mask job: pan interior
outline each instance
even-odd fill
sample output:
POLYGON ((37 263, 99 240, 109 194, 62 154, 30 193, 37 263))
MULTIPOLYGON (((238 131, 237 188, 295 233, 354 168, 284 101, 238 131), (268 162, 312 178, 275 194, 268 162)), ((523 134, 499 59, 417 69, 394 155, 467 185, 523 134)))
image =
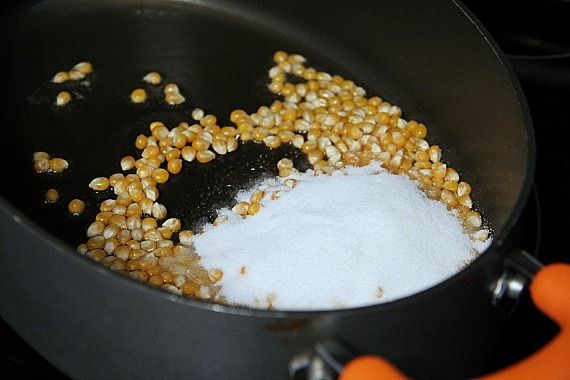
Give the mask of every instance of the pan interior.
MULTIPOLYGON (((328 13, 343 11, 324 6, 322 17, 289 11, 283 6, 244 2, 241 8, 223 3, 133 1, 119 2, 77 2, 51 1, 3 20, 1 38, 8 61, 0 68, 4 82, 1 88, 2 127, 5 138, 5 153, 9 160, 4 169, 7 181, 0 189, 0 194, 57 237, 74 246, 83 241, 85 230, 97 211, 97 203, 111 194, 95 194, 86 186, 92 178, 119 172, 120 157, 136 153, 133 142, 138 133, 147 133, 150 121, 161 120, 170 127, 189 118, 192 107, 200 107, 220 117, 223 126, 231 109, 242 108, 250 112, 274 99, 265 88, 273 51, 281 49, 305 55, 313 66, 350 78, 367 89, 370 95, 378 95, 402 107, 405 119, 416 119, 428 124, 430 142, 442 146, 445 158, 475 189, 473 197, 494 230, 499 232, 508 220, 524 186, 527 172, 529 144, 523 113, 508 73, 473 25, 458 11, 448 15, 446 28, 427 21, 431 17, 403 17, 413 2, 370 4, 370 12, 358 12, 360 21, 332 28, 326 21, 328 13), (158 101, 160 90, 145 86, 154 100, 143 106, 131 105, 127 95, 141 84, 142 75, 151 70, 161 71, 167 81, 177 83, 189 101, 173 109, 158 101), (48 82, 55 72, 68 69, 81 60, 90 60, 96 68, 87 85, 55 85, 48 82), (62 175, 36 175, 30 166, 33 151, 45 151, 67 159, 72 167, 62 175), (87 200, 87 212, 78 218, 69 217, 65 211, 68 200, 78 197, 87 200), (52 106, 56 93, 62 89, 69 90, 80 98, 62 109, 52 106), (56 206, 45 206, 42 192, 52 187, 60 190, 62 200, 56 206)), ((206 165, 185 163, 184 171, 161 188, 161 199, 172 216, 179 216, 191 229, 214 218, 212 210, 230 203, 235 193, 255 180, 273 172, 277 160, 287 153, 302 168, 308 165, 292 147, 271 151, 260 145, 245 144, 233 154, 206 165)))

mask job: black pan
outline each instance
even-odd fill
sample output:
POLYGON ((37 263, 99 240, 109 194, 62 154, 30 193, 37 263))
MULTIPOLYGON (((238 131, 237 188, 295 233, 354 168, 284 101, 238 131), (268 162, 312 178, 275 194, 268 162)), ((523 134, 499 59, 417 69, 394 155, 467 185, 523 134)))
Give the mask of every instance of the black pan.
MULTIPOLYGON (((334 338, 357 351, 385 355, 414 377, 461 377, 479 375, 486 367, 509 310, 492 301, 492 290, 505 269, 504 260, 517 246, 511 235, 528 195, 534 167, 534 139, 525 101, 512 72, 487 33, 460 4, 452 1, 398 1, 307 2, 217 1, 45 1, 5 14, 1 22, 3 58, 0 92, 5 164, 3 168, 5 180, 0 189, 0 315, 31 345, 67 375, 86 378, 165 378, 175 376, 191 378, 286 378, 290 359, 320 341, 334 338), (92 178, 117 172, 120 156, 136 153, 133 143, 136 134, 146 133, 150 121, 161 120, 169 126, 190 118, 189 111, 197 106, 224 119, 236 106, 251 111, 273 99, 266 89, 266 75, 275 49, 301 53, 315 66, 351 79, 403 109, 405 118, 426 122, 430 141, 443 147, 445 160, 474 186, 473 198, 494 231, 493 247, 462 272, 434 288, 400 300, 372 307, 321 312, 283 312, 250 310, 205 303, 179 297, 130 280, 108 270, 74 252, 104 195, 96 195, 86 187, 92 178), (168 80, 178 83, 189 101, 173 109, 155 101, 140 107, 129 104, 128 93, 140 85, 141 76, 152 69, 162 72, 168 80), (58 87, 48 82, 56 71, 68 69, 80 60, 90 60, 96 68, 88 86, 72 86, 68 89, 82 98, 61 109, 52 106, 58 87), (31 168, 31 154, 40 149, 68 159, 72 168, 60 176, 38 176, 31 168), (74 219, 65 212, 66 202, 77 196, 87 200, 87 212, 74 219), (42 192, 51 187, 61 189, 62 203, 46 207, 42 192)), ((213 218, 214 209, 230 204, 236 192, 271 171, 282 156, 291 156, 302 169, 308 163, 290 146, 271 151, 260 145, 245 144, 232 154, 205 165, 186 163, 184 171, 161 188, 161 201, 192 229, 213 218)))

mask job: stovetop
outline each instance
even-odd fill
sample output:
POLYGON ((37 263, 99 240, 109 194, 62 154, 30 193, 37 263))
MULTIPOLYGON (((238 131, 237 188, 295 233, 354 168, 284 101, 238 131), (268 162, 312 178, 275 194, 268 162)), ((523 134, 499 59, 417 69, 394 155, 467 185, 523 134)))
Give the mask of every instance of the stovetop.
MULTIPOLYGON (((562 0, 483 2, 474 0, 464 0, 466 4, 490 32, 506 55, 519 79, 528 102, 534 124, 537 146, 537 158, 534 190, 526 209, 524 249, 537 255, 544 264, 558 261, 570 262, 570 253, 564 244, 567 233, 566 220, 570 214, 570 136, 570 34, 563 31, 570 16, 570 2, 562 0)), ((556 326, 539 313, 531 304, 528 295, 524 295, 511 317, 489 370, 495 369, 516 361, 532 352, 550 339, 557 331, 556 326)), ((59 371, 41 357, 0 320, 0 339, 4 348, 0 358, 0 378, 9 379, 38 377, 65 378, 59 371)))

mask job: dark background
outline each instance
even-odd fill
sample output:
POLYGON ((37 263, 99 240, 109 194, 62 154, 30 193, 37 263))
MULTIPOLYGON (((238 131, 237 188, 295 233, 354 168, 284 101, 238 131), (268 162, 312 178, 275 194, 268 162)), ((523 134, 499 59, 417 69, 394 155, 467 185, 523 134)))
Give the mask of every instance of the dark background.
MULTIPOLYGON (((570 215, 570 174, 569 134, 570 122, 570 34, 567 29, 567 24, 570 19, 570 1, 539 0, 535 1, 479 1, 472 0, 464 2, 488 30, 506 55, 520 81, 529 105, 535 129, 537 145, 537 167, 535 177, 535 191, 529 202, 525 224, 526 248, 545 263, 559 261, 570 262, 570 254, 564 244, 567 231, 565 219, 570 215)), ((536 311, 525 294, 513 313, 511 322, 505 332, 489 371, 518 360, 542 345, 556 333, 556 327, 536 311)), ((62 374, 36 353, 0 320, 0 340, 3 352, 0 356, 0 379, 13 379, 43 377, 64 378, 62 374)))
MULTIPOLYGON (((570 2, 561 0, 525 1, 471 1, 464 2, 488 30, 506 55, 520 82, 528 102, 535 130, 537 151, 537 161, 535 177, 535 194, 539 207, 538 212, 530 211, 525 232, 528 238, 528 250, 532 245, 531 238, 538 225, 536 254, 543 263, 570 262, 570 254, 565 246, 565 238, 567 234, 567 225, 562 218, 570 212, 570 206, 562 200, 570 191, 570 151, 566 142, 569 136, 570 118, 570 35, 565 26, 570 18, 570 2)), ((525 295, 515 311, 495 355, 494 368, 511 363, 531 353, 550 339, 557 331, 556 326, 537 312, 525 295)))

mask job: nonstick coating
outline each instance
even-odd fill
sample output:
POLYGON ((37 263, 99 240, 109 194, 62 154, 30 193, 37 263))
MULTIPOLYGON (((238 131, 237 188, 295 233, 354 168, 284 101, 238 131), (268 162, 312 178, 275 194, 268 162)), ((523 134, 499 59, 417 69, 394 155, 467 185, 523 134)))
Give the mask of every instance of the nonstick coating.
MULTIPOLYGON (((62 7, 60 1, 37 5, 31 17, 14 18, 3 24, 10 59, 4 67, 3 109, 10 110, 3 115, 5 128, 17 128, 4 152, 11 158, 6 178, 15 178, 17 183, 3 188, 1 193, 60 238, 75 245, 81 242, 83 233, 96 212, 98 202, 111 194, 94 194, 86 186, 92 178, 120 172, 118 162, 123 155, 137 153, 133 143, 137 133, 147 133, 150 121, 161 120, 171 127, 189 118, 192 107, 201 107, 220 118, 227 125, 229 112, 235 108, 243 108, 251 112, 275 99, 265 88, 273 51, 281 49, 306 55, 311 65, 352 79, 366 88, 371 95, 379 95, 403 107, 405 118, 423 121, 429 126, 430 140, 444 147, 444 158, 461 172, 475 189, 473 197, 495 230, 500 231, 514 205, 524 177, 526 161, 511 162, 512 150, 526 150, 524 134, 512 132, 499 118, 510 116, 509 109, 497 110, 492 88, 457 89, 466 78, 461 77, 462 62, 445 61, 446 49, 462 49, 451 33, 446 41, 437 41, 443 46, 424 46, 420 43, 430 36, 418 36, 411 58, 425 61, 417 70, 427 70, 427 66, 441 66, 440 78, 422 78, 428 82, 443 81, 449 83, 446 93, 434 99, 426 94, 434 90, 429 86, 419 88, 411 79, 404 85, 393 80, 393 71, 403 57, 389 53, 392 46, 380 45, 380 66, 366 62, 368 51, 360 46, 363 42, 353 38, 345 45, 335 46, 335 41, 318 40, 310 33, 289 25, 273 25, 270 16, 260 16, 253 24, 232 16, 227 8, 213 8, 173 2, 166 6, 151 1, 135 10, 133 2, 87 4, 62 7), (167 81, 178 83, 189 101, 174 109, 159 100, 160 89, 141 83, 141 77, 150 70, 159 70, 167 81), (40 149, 70 160, 71 168, 62 175, 38 176, 30 169, 31 153, 40 149), (54 72, 68 69, 81 60, 90 60, 96 69, 87 86, 50 84, 54 72), (88 212, 79 218, 69 218, 64 211, 65 204, 76 196, 88 200, 88 212), (151 101, 146 106, 130 104, 128 94, 139 86, 150 91, 151 101), (56 94, 63 89, 69 90, 81 98, 61 110, 53 105, 56 94), (41 193, 51 187, 61 189, 62 199, 58 206, 45 207, 41 193), (487 135, 492 145, 485 150, 470 145, 469 140, 487 135), (497 112, 499 120, 489 121, 484 113, 497 112), (453 97, 470 98, 459 107, 453 97), (512 170, 504 171, 502 165, 510 165, 512 170), (477 109, 465 109, 465 103, 477 109), (501 166, 500 174, 494 166, 501 166)), ((183 172, 161 187, 161 201, 193 228, 212 218, 212 209, 229 203, 236 191, 274 169, 274 161, 287 154, 302 157, 289 148, 269 153, 262 147, 248 147, 208 165, 188 164, 183 172)), ((465 61, 482 58, 464 50, 465 61)), ((402 72, 405 77, 422 73, 402 72)))
MULTIPOLYGON (((534 161, 534 143, 524 100, 511 73, 478 28, 454 2, 409 0, 378 2, 287 2, 101 1, 97 2, 47 1, 3 18, 0 29, 5 59, 1 69, 0 104, 5 157, 9 158, 0 192, 2 197, 0 283, 4 292, 0 313, 23 337, 69 375, 84 377, 169 374, 211 378, 230 373, 245 378, 255 374, 283 376, 290 357, 319 339, 335 336, 360 350, 385 354, 414 375, 474 375, 484 367, 505 315, 490 305, 489 287, 500 273, 507 238, 527 197, 534 161), (200 107, 220 118, 223 126, 231 109, 243 108, 250 112, 274 99, 265 88, 273 51, 280 49, 305 55, 312 66, 353 79, 368 91, 402 107, 405 119, 426 122, 430 141, 443 147, 444 159, 474 186, 473 197, 495 232, 495 245, 474 264, 444 284, 404 300, 368 308, 319 313, 276 313, 211 306, 167 295, 112 274, 73 253, 71 247, 83 241, 85 229, 97 211, 98 202, 110 194, 95 194, 86 186, 92 178, 118 172, 121 156, 135 153, 134 137, 147 132, 150 121, 161 120, 170 127, 189 118, 192 107, 200 107), (141 83, 142 75, 154 69, 179 86, 189 101, 174 109, 157 101, 160 90, 141 83), (31 154, 39 149, 70 160, 71 168, 61 175, 37 175, 31 168, 31 154), (68 69, 81 60, 90 60, 96 68, 87 85, 54 85, 48 82, 55 72, 68 69), (116 360, 110 356, 128 348, 152 361, 141 368, 121 368, 121 364, 135 363, 134 359, 116 360), (73 218, 64 211, 68 201, 76 196, 88 201, 86 214, 73 218), (148 88, 152 99, 146 106, 131 105, 127 95, 136 87, 148 88), (80 98, 61 109, 52 104, 59 89, 68 89, 80 98), (44 205, 43 192, 52 186, 61 191, 62 201, 56 206, 44 205), (147 327, 157 350, 147 350, 135 332, 147 327), (82 331, 85 338, 75 352, 61 352, 82 331), (120 332, 106 344, 98 339, 110 326, 120 332), (78 321, 69 315, 77 307, 97 320, 81 315, 78 321), (48 326, 39 332, 32 308, 48 326), (105 368, 89 357, 110 361, 105 368), (239 350, 249 350, 250 354, 231 358, 239 350), (155 367, 160 363, 167 363, 162 373, 155 367), (45 284, 39 288, 33 285, 34 278, 45 284), (116 312, 119 317, 101 317, 116 312)), ((170 214, 194 229, 214 217, 212 210, 230 204, 235 193, 263 176, 274 173, 275 162, 284 156, 293 157, 298 167, 307 168, 307 161, 291 146, 270 151, 261 145, 245 144, 232 154, 205 165, 185 163, 183 172, 158 188, 170 214)))

